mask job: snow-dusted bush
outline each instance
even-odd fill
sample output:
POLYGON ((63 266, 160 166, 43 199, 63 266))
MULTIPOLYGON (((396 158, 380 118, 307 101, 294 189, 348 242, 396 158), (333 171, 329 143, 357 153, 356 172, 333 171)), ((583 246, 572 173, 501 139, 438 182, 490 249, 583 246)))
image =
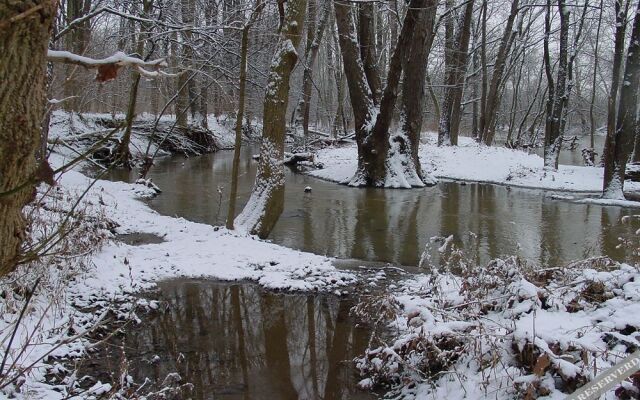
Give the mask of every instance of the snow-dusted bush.
MULTIPOLYGON (((398 303, 398 313, 390 321, 392 327, 401 329, 392 342, 385 344, 383 335, 378 345, 371 345, 364 356, 356 361, 363 378, 362 387, 387 386, 401 398, 501 399, 550 397, 560 399, 640 347, 637 331, 640 327, 640 269, 599 257, 556 268, 537 268, 515 257, 494 260, 484 266, 479 266, 467 260, 457 248, 450 244, 448 262, 439 271, 432 265, 430 273, 406 281, 390 302, 398 303)), ((636 388, 629 384, 615 393, 623 396, 636 388)), ((608 398, 615 398, 612 392, 608 398)))

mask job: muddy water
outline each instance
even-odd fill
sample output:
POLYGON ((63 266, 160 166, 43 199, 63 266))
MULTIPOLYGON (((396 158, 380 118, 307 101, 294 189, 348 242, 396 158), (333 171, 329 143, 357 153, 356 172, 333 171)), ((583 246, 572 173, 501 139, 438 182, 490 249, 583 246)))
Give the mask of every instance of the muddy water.
MULTIPOLYGON (((536 263, 554 265, 595 255, 607 255, 619 261, 631 256, 629 251, 618 247, 620 237, 630 237, 638 226, 620 224, 621 216, 638 213, 632 209, 571 203, 552 199, 549 192, 482 184, 464 184, 444 181, 432 188, 407 190, 356 189, 323 181, 287 170, 285 210, 270 237, 274 242, 288 247, 341 258, 388 262, 411 266, 417 265, 427 245, 433 263, 439 262, 437 249, 440 245, 431 241, 431 237, 454 235, 455 242, 482 263, 499 256, 517 254, 536 263), (305 186, 313 187, 312 193, 304 193, 305 186)), ((189 159, 174 157, 159 161, 150 176, 164 190, 161 195, 150 201, 150 205, 162 214, 181 216, 191 220, 212 224, 223 224, 226 213, 232 154, 231 150, 189 159)), ((256 147, 243 150, 239 183, 239 211, 247 200, 255 177, 256 162, 250 158, 256 147)))
POLYGON ((149 377, 155 386, 170 373, 177 371, 185 381, 194 383, 194 399, 246 400, 343 399, 375 399, 374 395, 356 389, 358 380, 351 359, 363 353, 369 339, 369 329, 356 326, 349 316, 350 301, 327 295, 280 294, 264 291, 254 284, 228 284, 196 280, 176 280, 159 283, 160 299, 167 303, 160 311, 144 316, 144 322, 127 331, 126 350, 132 376, 140 383, 149 377))

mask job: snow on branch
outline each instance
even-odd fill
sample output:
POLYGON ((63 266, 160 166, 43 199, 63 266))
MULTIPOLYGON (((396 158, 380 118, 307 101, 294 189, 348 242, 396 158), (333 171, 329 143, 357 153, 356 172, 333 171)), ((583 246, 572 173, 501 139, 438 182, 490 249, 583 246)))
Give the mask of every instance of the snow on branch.
POLYGON ((116 78, 119 68, 126 66, 135 67, 140 74, 149 77, 157 77, 160 75, 172 76, 174 75, 161 72, 160 69, 168 67, 167 61, 163 58, 149 61, 145 61, 136 57, 129 56, 122 52, 117 52, 111 56, 101 59, 95 59, 79 55, 66 51, 48 50, 47 57, 48 61, 55 62, 78 65, 88 69, 97 69, 96 80, 101 82, 105 82, 116 78))

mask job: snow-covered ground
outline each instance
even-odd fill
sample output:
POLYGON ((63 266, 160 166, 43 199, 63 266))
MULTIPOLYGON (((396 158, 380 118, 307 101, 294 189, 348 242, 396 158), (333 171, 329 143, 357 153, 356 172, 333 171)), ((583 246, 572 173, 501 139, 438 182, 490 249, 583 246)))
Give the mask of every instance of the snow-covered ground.
MULTIPOLYGON (((393 341, 369 349, 364 357, 358 361, 358 368, 369 376, 359 384, 365 387, 392 382, 403 399, 562 399, 576 388, 621 361, 640 346, 637 330, 640 325, 640 269, 627 265, 617 265, 598 258, 561 268, 530 268, 514 257, 495 261, 484 267, 455 261, 456 274, 443 270, 413 277, 399 284, 396 293, 381 304, 397 316, 390 324, 394 333, 393 341)), ((615 392, 638 393, 638 388, 627 382, 615 392)), ((632 398, 636 397, 617 397, 611 389, 605 399, 632 398)))
MULTIPOLYGON (((0 306, 0 354, 6 354, 11 371, 15 372, 24 367, 32 366, 26 377, 0 389, 0 398, 7 396, 25 399, 63 399, 76 386, 78 377, 72 375, 56 385, 45 383, 45 374, 63 373, 69 360, 85 354, 90 342, 77 334, 96 328, 113 307, 118 317, 137 320, 135 315, 136 305, 151 309, 158 306, 145 300, 136 300, 132 294, 153 288, 157 280, 181 277, 201 277, 225 280, 252 280, 267 288, 289 290, 321 290, 341 293, 357 278, 352 273, 336 270, 328 258, 285 248, 250 236, 229 231, 225 229, 160 215, 139 200, 154 193, 147 186, 99 180, 95 181, 75 171, 70 171, 59 177, 59 185, 40 201, 42 208, 28 213, 45 212, 44 225, 37 229, 41 236, 50 235, 86 188, 92 185, 80 204, 87 221, 106 221, 98 225, 90 225, 86 232, 96 231, 95 235, 108 237, 105 242, 95 239, 85 246, 94 253, 81 255, 86 258, 81 267, 74 267, 74 257, 50 257, 51 265, 25 266, 1 281, 3 296, 11 296, 4 288, 14 288, 16 295, 10 302, 7 298, 0 306), (37 290, 16 330, 15 339, 7 352, 8 344, 24 300, 16 287, 30 287, 37 277, 42 278, 41 290, 37 290), (149 233, 162 238, 162 242, 133 246, 120 242, 106 229, 114 225, 116 234, 149 233), (55 285, 57 294, 51 293, 55 285)), ((92 391, 84 393, 83 398, 110 389, 109 384, 95 385, 92 391)), ((58 167, 64 160, 54 156, 53 165, 58 167)))
MULTIPOLYGON (((421 143, 419 152, 423 171, 437 178, 488 183, 549 190, 573 192, 602 192, 603 168, 561 165, 557 171, 544 170, 542 157, 522 151, 496 146, 489 147, 479 144, 469 137, 460 137, 458 146, 437 146, 437 137, 432 133, 424 134, 424 143, 421 143)), ((357 150, 355 146, 326 148, 318 151, 317 161, 325 165, 323 169, 312 171, 309 175, 336 182, 345 182, 352 178, 357 168, 357 150)), ((640 184, 633 182, 625 182, 625 191, 640 191, 640 184)))

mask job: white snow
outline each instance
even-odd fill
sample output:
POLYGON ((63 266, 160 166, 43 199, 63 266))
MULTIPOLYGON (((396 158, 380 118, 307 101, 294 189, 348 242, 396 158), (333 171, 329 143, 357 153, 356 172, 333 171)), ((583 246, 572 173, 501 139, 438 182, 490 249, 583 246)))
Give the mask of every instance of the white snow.
MULTIPOLYGON (((537 155, 496 146, 488 147, 478 143, 467 137, 459 137, 459 146, 436 146, 437 136, 433 133, 427 133, 425 143, 421 143, 419 152, 422 168, 425 173, 441 179, 478 182, 560 191, 577 192, 602 192, 603 168, 561 165, 556 172, 543 169, 543 158, 537 155)), ((357 150, 355 146, 347 147, 331 147, 319 150, 317 157, 318 162, 323 164, 325 168, 309 172, 312 176, 336 182, 349 182, 357 169, 357 150)), ((639 190, 640 185, 633 182, 625 182, 625 190, 639 190)))
MULTIPOLYGON (((139 200, 155 193, 144 184, 140 185, 98 180, 93 185, 83 200, 94 217, 105 215, 119 226, 115 229, 118 234, 143 232, 154 234, 162 238, 164 242, 133 246, 111 239, 99 250, 89 256, 86 269, 74 273, 74 279, 60 278, 61 285, 66 285, 52 312, 46 312, 46 318, 39 322, 40 317, 51 304, 47 292, 35 296, 29 311, 20 326, 16 340, 9 351, 9 362, 15 361, 18 366, 35 365, 18 393, 10 386, 0 391, 0 398, 6 395, 27 399, 65 399, 64 390, 55 390, 51 384, 45 383, 45 373, 53 368, 63 368, 58 364, 47 366, 40 358, 47 354, 70 359, 84 355, 88 342, 81 338, 70 339, 69 327, 75 325, 78 332, 95 325, 114 301, 120 304, 118 316, 139 322, 134 311, 136 305, 149 309, 157 308, 157 304, 144 300, 137 301, 132 295, 141 291, 153 289, 158 280, 182 277, 193 277, 236 281, 251 280, 267 288, 290 290, 318 290, 334 291, 355 281, 355 274, 336 270, 329 258, 289 249, 225 229, 160 215, 139 200), (40 340, 22 355, 19 350, 29 339, 31 333, 40 340), (98 306, 98 312, 83 311, 98 306)), ((91 184, 93 180, 75 171, 69 171, 60 177, 55 195, 71 203, 91 184)), ((17 313, 6 312, 9 304, 5 302, 0 317, 0 354, 7 352, 7 337, 15 324, 17 313)), ((53 167, 63 164, 62 156, 53 155, 52 161, 53 167)), ((94 393, 110 389, 106 384, 96 384, 94 393)), ((0 282, 0 288, 14 279, 10 275, 0 282)), ((56 274, 64 277, 64 270, 54 269, 56 274)))

